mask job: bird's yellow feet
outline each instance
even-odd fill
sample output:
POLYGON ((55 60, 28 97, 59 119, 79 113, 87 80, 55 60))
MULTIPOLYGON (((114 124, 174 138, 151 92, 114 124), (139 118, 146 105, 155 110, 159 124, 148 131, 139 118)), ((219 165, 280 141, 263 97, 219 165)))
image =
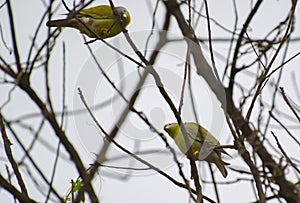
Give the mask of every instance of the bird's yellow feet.
POLYGON ((199 153, 199 151, 197 150, 193 152, 193 155, 196 157, 198 157, 199 153))

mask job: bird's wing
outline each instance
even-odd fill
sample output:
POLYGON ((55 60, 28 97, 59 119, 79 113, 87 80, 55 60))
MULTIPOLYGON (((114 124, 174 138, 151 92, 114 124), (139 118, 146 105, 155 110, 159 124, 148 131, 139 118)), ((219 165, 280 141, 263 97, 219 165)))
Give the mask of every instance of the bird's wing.
POLYGON ((113 19, 113 12, 110 6, 106 5, 100 5, 102 6, 97 6, 92 8, 84 9, 80 11, 79 11, 78 15, 81 16, 86 17, 90 17, 94 19, 113 19))
POLYGON ((211 149, 212 149, 216 146, 220 145, 220 144, 217 139, 216 139, 212 136, 209 131, 202 127, 200 129, 199 125, 193 123, 189 123, 189 124, 186 128, 187 133, 190 138, 191 139, 195 142, 197 142, 201 145, 205 144, 205 146, 211 149), (211 136, 207 136, 207 135, 211 135, 211 136))
POLYGON ((202 143, 204 139, 203 140, 203 136, 200 135, 199 129, 201 129, 198 127, 200 126, 195 123, 184 123, 185 128, 189 137, 193 140, 197 142, 198 142, 202 143))

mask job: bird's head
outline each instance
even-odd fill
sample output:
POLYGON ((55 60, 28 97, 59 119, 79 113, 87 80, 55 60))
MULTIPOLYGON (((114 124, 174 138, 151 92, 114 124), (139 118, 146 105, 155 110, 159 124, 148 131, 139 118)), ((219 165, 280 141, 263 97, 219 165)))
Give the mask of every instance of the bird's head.
POLYGON ((164 127, 164 129, 173 139, 177 136, 178 132, 179 130, 180 132, 180 125, 179 127, 178 123, 169 123, 171 124, 166 124, 164 127))
POLYGON ((131 20, 131 17, 129 13, 126 8, 122 7, 116 7, 116 10, 121 19, 120 19, 124 25, 125 28, 130 22, 131 20))

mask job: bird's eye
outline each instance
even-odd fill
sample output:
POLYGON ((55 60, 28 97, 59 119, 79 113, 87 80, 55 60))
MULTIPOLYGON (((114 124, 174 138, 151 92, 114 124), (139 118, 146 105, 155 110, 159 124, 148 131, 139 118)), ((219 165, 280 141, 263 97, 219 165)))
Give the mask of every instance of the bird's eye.
POLYGON ((170 122, 168 125, 167 123, 164 127, 164 129, 166 129, 172 125, 170 122))
POLYGON ((124 13, 121 15, 122 19, 126 19, 127 18, 127 14, 125 13, 124 13))

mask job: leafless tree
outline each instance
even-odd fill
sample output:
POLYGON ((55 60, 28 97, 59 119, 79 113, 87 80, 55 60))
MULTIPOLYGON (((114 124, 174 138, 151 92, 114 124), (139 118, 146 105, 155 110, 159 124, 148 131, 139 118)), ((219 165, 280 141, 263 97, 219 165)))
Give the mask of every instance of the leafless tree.
MULTIPOLYGON (((52 18, 59 8, 79 11, 94 2, 80 1, 73 5, 68 2, 42 1, 44 9, 39 22, 16 23, 15 18, 22 14, 15 12, 18 3, 7 0, 2 3, 0 11, 4 17, 0 21, 2 48, 0 57, 1 83, 0 125, 2 141, 1 152, 0 196, 9 194, 15 202, 78 202, 82 201, 101 202, 94 179, 102 168, 101 176, 112 176, 104 169, 126 170, 125 179, 135 179, 130 173, 143 169, 154 172, 187 193, 191 202, 221 202, 222 198, 220 186, 224 188, 239 184, 252 184, 256 202, 300 202, 299 155, 300 104, 299 75, 290 73, 287 68, 299 65, 299 39, 299 28, 296 18, 298 1, 285 1, 290 10, 272 14, 282 19, 273 23, 273 27, 257 37, 252 37, 252 28, 257 20, 264 22, 263 13, 266 5, 262 0, 250 1, 247 14, 240 12, 237 0, 229 1, 228 8, 224 8, 224 15, 231 11, 233 18, 232 28, 221 25, 213 14, 209 1, 178 1, 174 0, 156 1, 147 1, 152 17, 152 24, 144 38, 144 48, 138 46, 132 30, 123 28, 123 33, 119 36, 133 54, 126 53, 117 45, 99 37, 92 41, 84 37, 85 43, 75 41, 71 43, 81 43, 84 51, 88 52, 104 83, 112 88, 113 96, 105 99, 112 101, 117 98, 123 102, 122 108, 114 108, 118 116, 109 127, 102 122, 106 115, 95 113, 109 108, 110 103, 93 106, 80 85, 76 96, 81 102, 81 109, 71 109, 67 96, 72 90, 68 90, 66 84, 72 68, 66 56, 69 51, 65 42, 61 43, 62 29, 47 28, 45 23, 52 18), (219 179, 213 165, 208 165, 210 177, 203 176, 201 168, 188 151, 187 155, 189 166, 185 168, 172 142, 164 131, 156 124, 161 121, 153 120, 137 102, 147 105, 151 102, 142 94, 146 81, 151 79, 158 94, 152 99, 161 101, 161 108, 166 108, 177 123, 184 122, 185 107, 189 104, 196 121, 200 116, 197 112, 195 97, 203 95, 203 87, 191 85, 194 77, 202 78, 219 103, 215 108, 220 109, 230 132, 227 137, 228 142, 220 147, 229 149, 232 157, 227 160, 232 164, 228 168, 230 174, 228 179, 219 179), (133 115, 164 143, 165 152, 155 152, 170 156, 176 172, 172 174, 144 156, 152 150, 142 148, 134 149, 124 144, 120 139, 125 121, 133 115), (72 140, 67 120, 84 114, 92 118, 93 124, 104 138, 99 152, 93 152, 95 162, 87 162, 72 140), (167 88, 163 75, 157 68, 163 63, 168 63, 168 57, 163 54, 164 48, 182 41, 187 46, 182 50, 184 62, 176 66, 168 67, 171 71, 183 73, 178 81, 179 102, 175 102, 167 88), (130 78, 123 79, 129 86, 131 93, 124 92, 125 86, 115 84, 115 76, 108 72, 108 68, 100 65, 104 56, 97 54, 94 44, 101 44, 112 56, 116 55, 126 61, 126 69, 132 68, 139 77, 136 83, 130 83, 130 78), (139 166, 118 166, 107 163, 111 160, 108 151, 113 147, 121 151, 121 156, 135 161, 139 166), (67 182, 56 181, 60 177, 58 169, 61 164, 76 175, 67 182), (31 28, 36 25, 30 40, 21 35, 25 23, 31 28), (61 70, 55 78, 51 74, 54 61, 61 61, 61 70), (203 187, 213 185, 214 195, 203 192, 203 187), (214 30, 221 29, 225 34, 220 37, 215 37, 214 30), (289 80, 291 86, 282 86, 282 80, 289 80), (28 40, 29 48, 19 46, 28 40), (226 47, 226 51, 217 51, 218 46, 226 47), (177 30, 175 39, 169 36, 177 30), (203 55, 204 49, 207 54, 207 60, 203 55), (296 96, 293 100, 291 95, 293 91, 296 96), (158 37, 153 40, 155 31, 158 37), (61 190, 70 187, 69 191, 61 190)), ((111 0, 106 2, 114 8, 115 3, 111 0)), ((240 202, 253 201, 243 198, 240 202)), ((132 21, 144 20, 132 17, 132 21)), ((237 191, 232 191, 231 195, 235 197, 237 191)), ((184 126, 181 130, 185 133, 184 126)))

